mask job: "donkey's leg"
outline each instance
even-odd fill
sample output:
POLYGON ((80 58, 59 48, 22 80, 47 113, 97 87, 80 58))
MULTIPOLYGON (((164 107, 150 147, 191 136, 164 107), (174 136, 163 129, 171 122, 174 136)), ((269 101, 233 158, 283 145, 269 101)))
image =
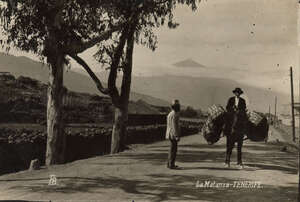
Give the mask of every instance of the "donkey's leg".
POLYGON ((243 137, 241 134, 240 137, 239 136, 237 143, 238 141, 237 146, 237 163, 238 165, 242 165, 242 151, 243 141, 243 137))
POLYGON ((226 157, 225 162, 226 164, 230 164, 230 158, 232 151, 234 147, 234 137, 233 139, 232 134, 229 134, 226 139, 226 157))

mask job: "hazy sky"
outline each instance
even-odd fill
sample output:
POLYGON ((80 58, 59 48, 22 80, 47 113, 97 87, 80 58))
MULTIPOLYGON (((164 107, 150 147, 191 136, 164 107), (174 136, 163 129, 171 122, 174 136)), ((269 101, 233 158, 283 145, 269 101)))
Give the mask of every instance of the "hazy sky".
MULTIPOLYGON (((297 21, 298 5, 296 0, 202 0, 196 12, 192 12, 189 8, 180 6, 176 9, 175 18, 180 25, 177 29, 171 30, 164 28, 157 30, 159 42, 157 51, 153 52, 144 47, 136 46, 134 54, 134 66, 133 73, 136 75, 145 75, 147 76, 165 74, 229 78, 241 82, 266 88, 271 88, 278 91, 289 92, 290 88, 289 73, 289 67, 293 65, 295 72, 295 77, 298 82, 298 67, 299 59, 297 43, 297 21), (171 64, 190 58, 206 67, 207 68, 177 68, 171 64)), ((94 62, 91 56, 94 49, 90 49, 81 55, 88 61, 88 63, 96 69, 96 62, 94 62)), ((298 92, 298 86, 295 82, 296 92, 298 92)))
MULTIPOLYGON (((157 30, 157 33, 159 41, 157 50, 153 52, 144 47, 136 47, 134 54, 134 74, 139 75, 150 75, 169 74, 198 76, 221 77, 233 79, 237 81, 266 88, 271 88, 278 91, 289 92, 290 88, 289 71, 289 67, 293 66, 295 73, 295 77, 298 82, 298 58, 297 35, 297 18, 298 6, 297 1, 293 0, 204 0, 200 3, 197 11, 193 12, 187 7, 177 7, 175 14, 175 19, 181 24, 177 29, 171 30, 164 28, 157 30), (172 64, 188 58, 190 58, 201 64, 206 66, 206 68, 176 68, 172 64)), ((82 55, 87 58, 93 50, 90 50, 82 55)), ((95 64, 91 60, 89 64, 95 64)), ((297 86, 295 91, 298 92, 297 86)))

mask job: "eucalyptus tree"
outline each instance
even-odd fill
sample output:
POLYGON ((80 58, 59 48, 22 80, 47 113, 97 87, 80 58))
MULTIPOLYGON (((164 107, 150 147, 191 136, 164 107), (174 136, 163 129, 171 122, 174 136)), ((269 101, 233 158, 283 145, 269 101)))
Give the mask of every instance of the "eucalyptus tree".
POLYGON ((69 55, 80 64, 87 72, 95 83, 99 91, 104 94, 109 95, 115 108, 115 113, 111 146, 111 153, 116 153, 124 149, 128 116, 128 107, 131 83, 132 66, 133 64, 132 59, 135 43, 143 45, 154 51, 157 47, 158 38, 153 31, 166 24, 171 29, 176 28, 179 24, 175 22, 173 16, 174 10, 178 4, 185 4, 191 7, 192 11, 196 10, 197 0, 124 0, 116 3, 115 12, 121 21, 131 19, 129 23, 124 25, 121 29, 113 33, 108 41, 98 43, 98 50, 94 57, 98 60, 101 65, 106 65, 109 72, 107 83, 107 88, 105 88, 103 84, 84 59, 75 54, 69 55), (118 75, 122 77, 121 87, 118 90, 116 83, 118 75))
POLYGON ((122 0, 0 0, 1 28, 2 33, 0 41, 7 51, 11 47, 19 50, 29 52, 35 54, 48 64, 49 70, 48 98, 47 107, 47 140, 46 165, 56 164, 64 162, 65 140, 65 135, 63 131, 62 112, 62 100, 64 92, 63 83, 63 68, 68 62, 66 55, 76 55, 101 42, 110 38, 113 32, 121 29, 130 22, 130 17, 123 21, 117 16, 115 11, 117 3, 122 0))

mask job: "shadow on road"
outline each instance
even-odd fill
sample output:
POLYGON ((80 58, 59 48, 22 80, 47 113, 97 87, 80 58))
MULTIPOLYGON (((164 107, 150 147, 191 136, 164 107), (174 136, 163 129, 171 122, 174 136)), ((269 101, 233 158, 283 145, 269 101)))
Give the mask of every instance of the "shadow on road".
POLYGON ((62 180, 63 184, 56 186, 16 186, 11 189, 22 189, 28 192, 51 193, 62 193, 66 194, 79 193, 87 193, 91 194, 96 193, 100 193, 106 189, 120 189, 125 192, 130 194, 134 194, 137 198, 142 197, 146 200, 152 201, 175 200, 199 200, 222 201, 282 201, 295 200, 297 196, 297 188, 294 186, 289 187, 273 186, 264 187, 260 189, 256 188, 215 188, 197 188, 196 185, 197 181, 201 184, 210 179, 212 183, 229 183, 233 184, 236 179, 230 178, 217 177, 208 175, 200 175, 195 177, 182 175, 180 173, 176 175, 172 174, 159 174, 146 176, 147 178, 152 180, 129 180, 122 178, 115 177, 103 178, 90 178, 72 177, 58 178, 58 180, 62 180), (275 191, 276 193, 276 199, 273 198, 275 191))
MULTIPOLYGON (((280 152, 279 147, 275 145, 266 145, 245 145, 243 148, 243 158, 244 164, 249 168, 244 168, 247 170, 256 170, 260 169, 269 170, 275 170, 284 172, 288 174, 297 174, 298 161, 296 153, 290 153, 280 152)), ((180 145, 178 148, 178 155, 176 161, 181 163, 184 168, 184 163, 204 163, 210 161, 222 165, 225 159, 225 145, 217 145, 195 144, 191 144, 187 145, 180 145), (221 150, 212 150, 216 148, 221 150), (189 149, 187 148, 192 148, 193 150, 189 149)), ((168 151, 168 147, 151 147, 151 152, 143 153, 138 153, 133 155, 129 154, 124 154, 120 156, 123 158, 128 158, 137 160, 142 162, 146 162, 150 163, 154 165, 158 165, 165 164, 167 159, 168 151)), ((231 159, 232 163, 236 161, 236 147, 235 147, 231 159)), ((201 168, 216 170, 223 170, 223 168, 205 167, 198 167, 201 168)), ((229 169, 224 168, 225 171, 229 169)))
MULTIPOLYGON (((223 163, 225 156, 225 145, 188 144, 179 146, 177 162, 182 166, 182 170, 162 170, 160 174, 146 174, 137 178, 134 176, 122 176, 98 175, 102 177, 58 177, 58 186, 51 186, 38 182, 22 186, 18 185, 9 188, 12 189, 25 190, 30 193, 58 193, 71 194, 75 193, 102 194, 107 194, 106 190, 116 189, 135 196, 144 200, 154 201, 173 200, 185 200, 189 201, 196 200, 223 201, 295 201, 297 197, 297 187, 294 183, 287 186, 282 186, 279 184, 275 186, 267 185, 262 188, 236 188, 232 187, 228 188, 221 187, 205 188, 196 187, 197 182, 204 182, 208 180, 217 183, 233 183, 237 181, 250 180, 237 178, 234 174, 223 177, 208 174, 204 175, 193 175, 189 174, 188 170, 215 170, 224 173, 228 171, 234 173, 236 169, 234 168, 229 169, 218 166, 214 167, 214 163, 223 163), (191 163, 197 163, 197 166, 191 165, 191 163), (221 150, 212 150, 216 148, 221 150), (273 197, 276 192, 276 198, 273 197)), ((243 156, 246 167, 244 171, 253 172, 260 169, 278 171, 289 174, 297 174, 297 154, 289 154, 282 152, 270 152, 279 149, 269 145, 264 146, 246 145, 244 148, 243 156), (257 152, 258 150, 267 152, 257 152)), ((142 149, 133 153, 127 152, 111 157, 117 166, 119 159, 126 160, 136 160, 141 164, 149 165, 149 169, 154 166, 165 166, 167 157, 168 146, 149 146, 146 151, 142 149)), ((45 178, 39 178, 35 179, 24 179, 24 181, 37 180, 45 180, 45 178)), ((101 159, 96 162, 90 164, 101 163, 101 159)), ((15 181, 20 181, 23 179, 15 179, 15 181)), ((14 181, 14 179, 10 179, 9 181, 14 181)))

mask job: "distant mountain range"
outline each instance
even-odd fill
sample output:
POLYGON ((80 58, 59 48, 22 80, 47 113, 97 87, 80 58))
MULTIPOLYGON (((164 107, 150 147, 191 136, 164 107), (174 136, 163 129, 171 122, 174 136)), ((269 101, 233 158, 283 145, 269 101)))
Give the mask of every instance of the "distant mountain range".
MULTIPOLYGON (((18 57, 11 55, 0 53, 0 71, 6 71, 12 74, 17 77, 22 75, 36 79, 41 81, 44 83, 48 83, 48 65, 40 63, 23 56, 18 57)), ((65 71, 64 76, 64 85, 69 89, 73 91, 82 92, 101 95, 101 94, 97 89, 94 83, 89 76, 74 71, 68 70, 70 71, 65 71)), ((169 102, 161 99, 146 95, 138 93, 132 92, 129 98, 133 101, 137 101, 142 100, 152 105, 163 106, 169 106, 169 102)))
MULTIPOLYGON (((142 100, 152 105, 164 106, 168 106, 172 99, 179 99, 182 104, 191 106, 205 110, 212 104, 220 104, 225 106, 228 98, 233 95, 232 90, 236 87, 241 87, 244 91, 246 96, 246 100, 250 109, 268 113, 269 105, 271 108, 271 112, 274 113, 274 99, 277 95, 277 113, 289 113, 289 107, 286 107, 290 100, 289 95, 272 91, 271 90, 245 85, 229 79, 224 79, 204 77, 175 76, 171 75, 162 75, 160 76, 145 77, 137 76, 133 76, 132 81, 132 87, 131 100, 134 101, 142 100)), ((17 76, 22 75, 31 77, 40 80, 45 83, 48 82, 48 67, 26 57, 17 57, 9 55, 0 54, 0 71, 8 71, 17 76)), ((83 70, 70 71, 70 70, 65 73, 64 81, 67 88, 74 91, 91 93, 94 94, 99 94, 93 82, 86 74, 83 70)), ((187 64, 193 60, 186 60, 176 65, 182 65, 187 64)), ((98 76, 105 81, 105 77, 103 73, 98 73, 98 76)))
POLYGON ((271 113, 274 113, 274 108, 275 96, 277 96, 277 112, 282 113, 289 113, 290 109, 287 104, 290 103, 290 96, 286 94, 280 93, 243 84, 237 82, 229 79, 225 79, 202 77, 174 76, 170 75, 161 75, 163 76, 147 77, 133 77, 132 90, 136 92, 140 92, 166 100, 171 100, 177 97, 184 104, 205 110, 213 104, 218 104, 225 106, 229 97, 233 96, 232 90, 237 87, 242 88, 245 93, 242 96, 246 99, 249 109, 264 112, 268 112, 270 105, 271 109, 271 113))

